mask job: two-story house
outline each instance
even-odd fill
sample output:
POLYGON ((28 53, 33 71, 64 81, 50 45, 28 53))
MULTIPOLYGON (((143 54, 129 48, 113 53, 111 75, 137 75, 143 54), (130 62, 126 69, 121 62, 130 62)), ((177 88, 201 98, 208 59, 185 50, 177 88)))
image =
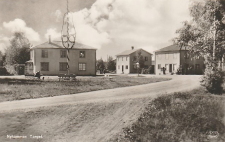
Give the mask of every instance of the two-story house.
POLYGON ((148 66, 151 66, 152 60, 152 54, 142 49, 134 49, 134 47, 132 47, 131 50, 127 50, 121 53, 116 55, 116 70, 117 74, 125 73, 126 74, 133 73, 137 73, 137 69, 138 57, 140 53, 144 60, 144 65, 146 69, 150 67, 148 66))
MULTIPOLYGON (((51 41, 49 38, 49 41, 39 45, 32 47, 30 53, 30 60, 26 64, 25 74, 33 74, 39 71, 44 75, 50 75, 67 74, 67 51, 62 45, 61 41, 51 41)), ((93 48, 89 46, 81 44, 76 42, 74 46, 69 52, 69 72, 70 74, 83 75, 96 75, 96 49, 93 48)))
POLYGON ((205 68, 204 63, 204 59, 203 57, 190 55, 188 52, 188 50, 183 49, 176 45, 172 45, 168 46, 159 50, 155 51, 155 71, 156 75, 164 74, 163 71, 164 70, 165 74, 172 74, 177 73, 177 72, 179 68, 180 73, 183 74, 203 74, 205 68))

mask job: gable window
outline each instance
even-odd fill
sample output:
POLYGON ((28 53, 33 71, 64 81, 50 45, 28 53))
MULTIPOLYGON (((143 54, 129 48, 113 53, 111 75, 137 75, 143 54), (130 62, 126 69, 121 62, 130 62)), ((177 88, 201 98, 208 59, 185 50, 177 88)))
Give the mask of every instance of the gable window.
POLYGON ((148 61, 148 57, 145 57, 145 61, 148 61))
POLYGON ((49 71, 49 62, 41 62, 41 71, 49 71))
POLYGON ((62 58, 66 58, 67 55, 66 50, 61 50, 60 53, 60 57, 62 58))
POLYGON ((79 71, 85 71, 86 69, 86 64, 84 63, 79 63, 79 71))
POLYGON ((67 63, 65 62, 60 62, 59 65, 59 70, 62 71, 67 71, 67 63))
POLYGON ((48 50, 42 50, 42 58, 48 58, 48 50))
POLYGON ((80 51, 79 57, 81 58, 85 58, 85 51, 80 51))

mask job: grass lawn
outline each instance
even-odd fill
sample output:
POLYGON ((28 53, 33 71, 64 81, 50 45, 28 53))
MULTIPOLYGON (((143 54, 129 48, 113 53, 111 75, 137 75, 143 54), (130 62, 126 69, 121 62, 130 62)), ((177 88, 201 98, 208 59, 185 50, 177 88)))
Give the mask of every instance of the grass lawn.
POLYGON ((193 91, 182 93, 175 93, 171 95, 165 95, 157 98, 150 102, 143 113, 140 116, 137 121, 130 126, 124 129, 124 138, 117 138, 123 141, 140 142, 152 141, 150 142, 166 142, 164 141, 173 142, 204 142, 208 141, 213 142, 225 142, 225 100, 224 96, 217 96, 206 93, 202 88, 193 91))
POLYGON ((78 78, 77 81, 65 81, 61 82, 54 80, 47 80, 41 81, 43 80, 25 79, 18 79, 0 78, 0 102, 25 99, 36 98, 54 96, 62 95, 73 94, 84 92, 94 91, 99 90, 116 88, 121 87, 131 86, 144 84, 157 82, 169 80, 170 79, 164 78, 157 78, 153 77, 149 78, 143 77, 139 77, 119 76, 114 76, 113 78, 97 77, 88 77, 78 78))

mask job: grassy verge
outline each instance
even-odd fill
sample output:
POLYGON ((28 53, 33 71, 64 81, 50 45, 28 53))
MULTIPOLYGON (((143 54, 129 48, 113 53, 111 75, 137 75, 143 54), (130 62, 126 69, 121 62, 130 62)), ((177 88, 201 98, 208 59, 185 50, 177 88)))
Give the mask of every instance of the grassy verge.
POLYGON ((53 81, 47 81, 28 79, 0 79, 0 102, 4 101, 8 101, 25 99, 36 98, 53 96, 69 94, 75 94, 77 93, 93 91, 107 89, 111 89, 121 87, 131 86, 150 83, 158 82, 168 80, 170 79, 162 78, 155 78, 137 77, 119 76, 115 76, 112 78, 97 77, 93 77, 87 78, 88 77, 80 78, 76 81, 65 81, 61 82, 52 80, 53 81))
POLYGON ((210 141, 225 142, 225 119, 224 115, 225 113, 224 104, 225 100, 224 97, 219 96, 213 96, 204 92, 203 89, 198 89, 190 92, 182 93, 175 93, 171 95, 165 95, 158 98, 149 103, 144 112, 134 124, 124 129, 124 138, 120 141, 144 142, 148 141, 155 142, 163 142, 167 141, 176 142, 199 142, 210 141))

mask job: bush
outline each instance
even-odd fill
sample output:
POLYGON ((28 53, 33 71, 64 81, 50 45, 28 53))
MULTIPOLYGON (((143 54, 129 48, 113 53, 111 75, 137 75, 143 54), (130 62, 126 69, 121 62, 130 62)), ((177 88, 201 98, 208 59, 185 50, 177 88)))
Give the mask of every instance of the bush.
POLYGON ((224 72, 222 70, 215 67, 216 68, 211 67, 211 69, 209 66, 207 69, 206 67, 205 73, 201 81, 201 85, 205 87, 207 91, 213 94, 222 94, 223 92, 223 87, 222 87, 224 80, 224 72))
POLYGON ((6 69, 5 67, 1 67, 0 65, 0 75, 9 75, 9 74, 6 69))
POLYGON ((16 75, 17 73, 14 66, 12 65, 6 65, 5 67, 8 73, 11 74, 16 75))

